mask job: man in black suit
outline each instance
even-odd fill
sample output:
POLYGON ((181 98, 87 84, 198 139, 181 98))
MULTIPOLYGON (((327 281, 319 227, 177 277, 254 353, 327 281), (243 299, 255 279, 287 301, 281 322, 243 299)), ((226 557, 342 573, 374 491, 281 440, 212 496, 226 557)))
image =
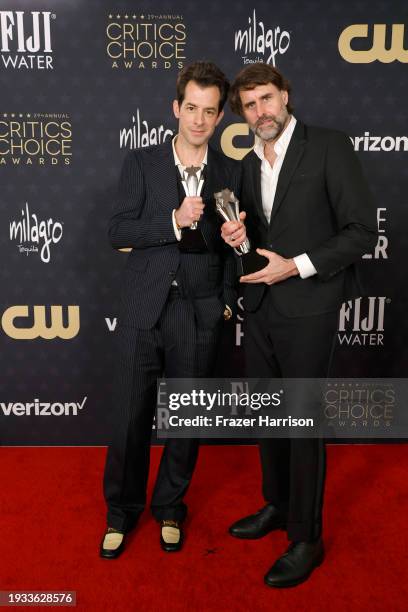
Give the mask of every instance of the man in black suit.
MULTIPOLYGON (((187 378, 211 375, 222 321, 231 317, 236 301, 236 271, 233 255, 221 239, 213 193, 227 187, 237 191, 239 184, 238 164, 208 146, 208 142, 222 117, 229 84, 221 70, 211 63, 198 62, 181 70, 177 82, 177 97, 172 106, 179 123, 178 133, 173 140, 157 146, 130 152, 125 159, 119 184, 119 193, 108 231, 114 248, 132 248, 124 272, 117 336, 118 353, 114 392, 115 428, 105 467, 104 492, 108 508, 107 527, 99 552, 103 558, 115 558, 123 551, 125 534, 133 528, 145 506, 153 416, 157 398, 156 381, 161 376, 187 378)), ((182 499, 188 488, 196 462, 198 451, 198 439, 168 439, 163 452, 151 504, 153 515, 161 524, 160 543, 165 551, 175 551, 181 548, 183 537, 181 525, 188 511, 182 499)))
MULTIPOLYGON (((260 63, 247 66, 239 73, 230 89, 231 109, 244 118, 255 134, 255 146, 242 163, 241 218, 245 222, 249 239, 258 252, 270 261, 261 271, 240 277, 244 287, 246 372, 249 377, 323 378, 327 376, 335 337, 338 308, 344 300, 362 295, 354 263, 375 246, 377 229, 374 203, 349 138, 339 131, 307 126, 293 116, 290 101, 290 85, 280 72, 270 65, 260 63)), ((277 587, 293 586, 304 581, 323 560, 322 511, 325 470, 325 451, 323 439, 263 439, 260 443, 265 507, 256 513, 238 521, 230 527, 230 534, 240 538, 258 538, 275 529, 286 528, 291 543, 286 553, 276 561, 264 578, 267 585, 277 587)), ((245 228, 242 223, 229 222, 222 226, 223 239, 236 248, 245 238, 245 228)))

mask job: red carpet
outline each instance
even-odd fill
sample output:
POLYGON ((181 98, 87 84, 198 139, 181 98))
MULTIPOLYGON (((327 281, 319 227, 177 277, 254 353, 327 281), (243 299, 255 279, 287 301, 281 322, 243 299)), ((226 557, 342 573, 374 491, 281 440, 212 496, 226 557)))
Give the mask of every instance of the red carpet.
MULTIPOLYGON (((256 447, 202 447, 198 467, 188 498, 190 513, 186 543, 182 552, 171 555, 160 551, 158 528, 146 511, 138 529, 130 538, 127 549, 120 559, 113 561, 98 559, 97 552, 104 525, 105 510, 100 487, 106 450, 101 448, 0 448, 1 499, 0 503, 1 543, 0 590, 77 590, 78 609, 93 611, 177 611, 182 610, 279 611, 406 611, 408 604, 408 538, 407 445, 329 446, 325 515, 326 560, 307 583, 293 589, 273 590, 263 585, 263 575, 275 559, 287 546, 284 532, 271 534, 262 540, 250 542, 235 540, 227 535, 227 526, 234 520, 262 506, 259 484, 259 467, 256 447)), ((160 448, 153 450, 152 471, 156 471, 160 448)))

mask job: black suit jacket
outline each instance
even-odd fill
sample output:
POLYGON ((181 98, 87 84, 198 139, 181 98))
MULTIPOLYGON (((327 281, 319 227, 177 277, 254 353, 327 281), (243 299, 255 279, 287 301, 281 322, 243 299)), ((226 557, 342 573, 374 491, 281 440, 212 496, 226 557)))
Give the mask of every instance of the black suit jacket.
POLYGON ((176 279, 182 294, 193 303, 199 326, 211 328, 221 319, 226 303, 234 310, 236 302, 236 267, 232 250, 225 245, 220 236, 220 221, 216 214, 213 193, 227 187, 235 192, 239 190, 239 164, 209 147, 204 188, 202 195, 205 206, 204 214, 199 225, 208 247, 208 253, 182 253, 179 249, 172 222, 172 210, 179 207, 177 176, 171 141, 164 144, 129 152, 125 158, 119 183, 118 196, 109 226, 109 237, 114 248, 132 247, 124 271, 119 318, 121 324, 146 329, 152 328, 158 320, 167 298, 172 281, 176 279))
MULTIPOLYGON (((247 212, 246 224, 252 248, 259 247, 274 251, 288 259, 306 252, 317 271, 317 275, 303 280, 298 275, 269 287, 274 305, 279 312, 289 317, 307 316, 332 311, 338 308, 342 302, 362 294, 362 289, 353 263, 375 247, 377 236, 376 209, 358 159, 347 135, 338 131, 307 126, 301 122, 297 121, 279 176, 270 223, 266 220, 262 209, 261 186, 261 161, 253 150, 243 160, 241 208, 247 212)), ((255 311, 259 305, 267 286, 262 284, 244 286, 244 307, 250 311, 255 311)))

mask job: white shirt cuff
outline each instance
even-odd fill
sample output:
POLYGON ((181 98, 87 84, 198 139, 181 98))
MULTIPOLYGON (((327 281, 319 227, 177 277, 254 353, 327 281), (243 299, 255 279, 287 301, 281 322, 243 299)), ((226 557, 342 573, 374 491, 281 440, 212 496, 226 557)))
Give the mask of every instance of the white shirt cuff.
POLYGON ((177 240, 180 241, 182 236, 181 235, 181 231, 178 229, 176 220, 175 215, 176 209, 173 209, 172 214, 172 220, 174 232, 177 240))
POLYGON ((309 257, 306 253, 300 255, 293 258, 295 264, 299 271, 300 276, 303 280, 317 274, 317 271, 311 261, 309 257))

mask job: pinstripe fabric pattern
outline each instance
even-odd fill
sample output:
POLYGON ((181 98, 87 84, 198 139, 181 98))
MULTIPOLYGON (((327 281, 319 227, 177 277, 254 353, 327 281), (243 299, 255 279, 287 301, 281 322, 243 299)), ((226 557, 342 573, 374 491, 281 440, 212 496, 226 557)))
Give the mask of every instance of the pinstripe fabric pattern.
MULTIPOLYGON (((107 524, 125 532, 133 527, 146 504, 146 488, 148 475, 151 432, 157 392, 156 386, 157 378, 163 375, 170 377, 188 377, 210 375, 215 356, 218 338, 219 325, 212 329, 201 329, 196 324, 192 304, 187 300, 183 299, 172 289, 169 299, 155 328, 150 330, 139 330, 133 327, 119 326, 116 338, 118 359, 114 384, 114 406, 116 427, 109 447, 105 471, 104 487, 108 510, 107 524)), ((168 439, 163 453, 152 502, 152 509, 156 518, 184 520, 186 507, 182 500, 191 479, 198 453, 198 440, 168 439)))
POLYGON ((172 224, 171 211, 179 205, 177 182, 171 143, 130 152, 125 159, 119 183, 118 197, 109 226, 109 234, 112 245, 116 248, 132 247, 123 275, 119 320, 123 324, 144 329, 152 328, 160 316, 172 281, 178 274, 181 279, 181 289, 194 303, 196 299, 206 298, 210 309, 214 310, 215 301, 210 304, 209 297, 217 298, 234 309, 236 298, 236 268, 232 249, 225 246, 220 236, 220 223, 215 212, 214 191, 227 187, 238 193, 240 177, 238 164, 210 148, 208 152, 208 167, 203 196, 205 211, 200 227, 206 240, 209 252, 197 254, 180 253, 172 224))
MULTIPOLYGON (((105 467, 104 492, 108 507, 107 524, 122 531, 129 531, 135 524, 146 503, 146 489, 149 467, 149 452, 152 422, 156 404, 156 380, 163 375, 171 377, 194 377, 211 375, 224 307, 227 302, 233 309, 236 301, 236 266, 232 250, 224 245, 220 235, 220 223, 216 215, 213 193, 226 187, 239 192, 239 173, 237 164, 209 148, 207 172, 203 196, 205 211, 200 226, 208 248, 206 253, 184 253, 179 250, 172 223, 172 210, 179 206, 176 168, 170 142, 162 145, 129 153, 125 159, 119 184, 118 198, 109 226, 110 239, 115 248, 132 247, 124 272, 119 323, 116 336, 118 357, 114 385, 114 400, 115 425, 105 467), (171 287, 173 279, 177 279, 178 289, 171 287)), ((173 439, 167 441, 162 457, 152 501, 152 510, 155 517, 183 521, 187 510, 183 498, 191 480, 198 453, 198 440, 173 439)))

